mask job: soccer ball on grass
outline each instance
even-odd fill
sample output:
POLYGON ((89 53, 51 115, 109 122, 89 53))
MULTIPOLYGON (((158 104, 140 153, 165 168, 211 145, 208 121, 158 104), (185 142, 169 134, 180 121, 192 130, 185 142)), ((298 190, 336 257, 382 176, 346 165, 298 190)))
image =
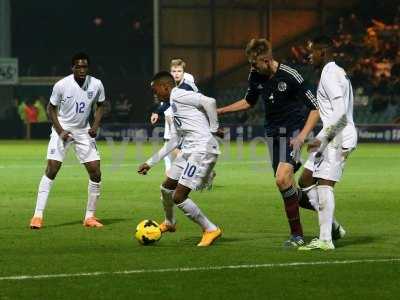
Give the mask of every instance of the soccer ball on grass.
POLYGON ((161 237, 161 232, 158 223, 152 220, 143 220, 137 225, 136 232, 135 236, 138 242, 143 245, 149 245, 153 244, 158 241, 161 237))

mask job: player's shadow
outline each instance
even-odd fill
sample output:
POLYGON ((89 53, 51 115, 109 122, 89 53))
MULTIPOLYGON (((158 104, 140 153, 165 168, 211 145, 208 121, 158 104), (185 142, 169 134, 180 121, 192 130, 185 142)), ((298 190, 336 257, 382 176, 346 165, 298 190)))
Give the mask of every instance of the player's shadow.
POLYGON ((229 244, 232 243, 234 244, 244 242, 258 241, 262 240, 266 240, 266 237, 237 237, 233 236, 227 237, 226 236, 221 238, 217 242, 226 244, 225 243, 229 244))
MULTIPOLYGON (((104 225, 108 225, 112 224, 119 223, 126 221, 128 221, 131 219, 123 218, 111 218, 109 219, 101 219, 101 223, 104 225)), ((45 227, 51 227, 55 228, 60 227, 77 225, 78 224, 82 225, 82 220, 77 220, 79 221, 74 221, 58 224, 52 225, 48 225, 45 227)))
MULTIPOLYGON (((217 244, 234 244, 244 242, 253 241, 257 241, 265 239, 266 238, 261 238, 257 237, 257 238, 237 237, 229 236, 231 237, 222 236, 214 243, 217 244)), ((187 245, 195 245, 200 241, 200 237, 196 236, 192 236, 194 237, 187 237, 180 240, 181 243, 187 245)))
POLYGON ((197 193, 207 193, 211 192, 216 189, 218 190, 224 187, 224 185, 219 184, 217 185, 212 185, 212 188, 210 189, 204 188, 206 189, 200 190, 194 191, 197 193))
POLYGON ((109 219, 101 219, 101 223, 105 225, 108 225, 117 223, 121 223, 127 221, 132 221, 132 219, 128 218, 111 218, 109 219))

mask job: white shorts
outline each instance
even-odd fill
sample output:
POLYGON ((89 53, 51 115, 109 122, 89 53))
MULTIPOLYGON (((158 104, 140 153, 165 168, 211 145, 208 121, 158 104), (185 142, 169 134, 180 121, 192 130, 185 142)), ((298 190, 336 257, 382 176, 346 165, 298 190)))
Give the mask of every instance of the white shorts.
POLYGON ((313 172, 313 177, 328 180, 339 182, 341 178, 343 173, 346 160, 349 155, 355 148, 345 149, 338 147, 334 147, 329 144, 326 148, 322 155, 320 159, 316 160, 315 157, 316 152, 311 153, 304 166, 307 169, 313 172))
POLYGON ((54 130, 52 130, 48 147, 47 156, 47 160, 55 160, 60 162, 64 162, 63 161, 71 144, 74 148, 76 156, 81 163, 83 163, 100 160, 100 156, 97 148, 95 139, 89 136, 88 132, 82 131, 78 133, 73 133, 72 136, 73 140, 66 142, 64 142, 54 130))
POLYGON ((171 167, 168 173, 168 177, 175 180, 178 180, 178 183, 187 187, 193 190, 200 190, 204 188, 207 183, 211 173, 216 163, 218 158, 218 154, 208 153, 184 153, 180 152, 173 162, 171 167))

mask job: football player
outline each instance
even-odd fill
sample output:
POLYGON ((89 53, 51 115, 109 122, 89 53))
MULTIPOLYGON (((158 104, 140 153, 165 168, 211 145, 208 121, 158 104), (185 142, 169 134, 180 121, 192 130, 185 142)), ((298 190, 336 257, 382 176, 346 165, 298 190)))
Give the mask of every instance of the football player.
POLYGON ((313 94, 307 87, 303 76, 295 69, 274 59, 270 42, 265 39, 251 39, 246 48, 246 55, 251 66, 248 82, 248 89, 244 98, 232 104, 218 109, 218 113, 222 114, 250 109, 261 97, 265 107, 265 126, 267 140, 277 186, 282 196, 291 234, 289 238, 283 245, 290 247, 297 247, 304 244, 302 227, 299 212, 299 195, 295 184, 294 173, 300 168, 299 157, 300 149, 306 138, 315 126, 319 119, 317 102, 313 94))
POLYGON ((299 248, 299 250, 312 250, 316 249, 329 250, 334 249, 332 232, 339 238, 344 236, 345 231, 334 219, 335 200, 334 195, 334 186, 341 179, 346 160, 351 152, 357 147, 357 132, 353 120, 353 92, 351 83, 344 69, 334 61, 333 52, 333 41, 328 37, 321 37, 314 40, 311 47, 312 51, 312 63, 322 70, 317 92, 317 97, 323 128, 319 133, 314 141, 309 146, 310 150, 314 150, 306 162, 299 184, 307 194, 310 202, 318 213, 320 232, 319 238, 314 239, 307 245, 299 248))
POLYGON ((174 121, 171 127, 171 139, 155 154, 138 168, 138 173, 145 175, 154 165, 179 146, 181 150, 177 157, 173 162, 166 179, 161 186, 162 201, 165 214, 165 221, 159 225, 162 232, 174 232, 176 228, 176 221, 173 209, 175 205, 188 217, 201 227, 203 234, 198 246, 209 246, 222 235, 221 229, 211 222, 189 196, 190 191, 202 188, 213 170, 220 152, 218 143, 214 136, 218 133, 218 122, 215 99, 207 97, 185 86, 177 86, 173 76, 167 71, 157 73, 152 79, 152 90, 160 100, 170 102, 174 121))
POLYGON ((90 60, 88 55, 84 53, 78 53, 72 57, 72 74, 58 81, 54 86, 47 109, 50 120, 53 124, 47 154, 47 166, 39 184, 35 211, 30 223, 30 229, 40 229, 43 225, 43 215, 51 188, 56 176, 62 165, 65 156, 70 146, 74 147, 77 158, 85 167, 89 175, 87 205, 83 225, 89 227, 99 227, 103 226, 95 216, 96 206, 99 199, 101 182, 100 158, 95 139, 103 114, 103 103, 105 99, 104 87, 100 80, 88 75, 90 60), (95 118, 93 124, 89 125, 89 118, 93 105, 96 105, 95 118))
MULTIPOLYGON (((192 90, 197 92, 198 90, 193 76, 185 71, 186 63, 181 59, 172 59, 170 65, 170 71, 176 83, 176 85, 186 89, 192 90)), ((158 121, 161 114, 164 114, 165 123, 164 130, 164 139, 166 143, 170 138, 170 131, 172 120, 172 112, 169 106, 169 101, 163 102, 161 101, 157 108, 153 112, 151 116, 150 120, 153 125, 158 121)), ((176 149, 169 154, 164 158, 165 168, 166 174, 171 166, 172 162, 176 157, 178 155, 179 149, 176 149)))

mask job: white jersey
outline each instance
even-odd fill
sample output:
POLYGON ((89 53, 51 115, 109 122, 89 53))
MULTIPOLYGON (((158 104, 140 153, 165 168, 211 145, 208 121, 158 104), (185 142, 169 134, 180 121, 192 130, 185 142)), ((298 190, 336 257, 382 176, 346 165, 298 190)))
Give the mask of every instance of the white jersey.
POLYGON ((171 137, 171 128, 173 121, 173 116, 172 109, 170 106, 168 109, 164 111, 165 122, 164 133, 164 139, 169 140, 171 137))
POLYGON ((194 90, 192 91, 197 92, 199 91, 195 83, 194 77, 190 74, 185 72, 183 76, 183 79, 179 82, 178 87, 182 88, 186 90, 194 90))
POLYGON ((57 82, 54 86, 52 94, 50 98, 50 103, 58 107, 58 119, 63 129, 71 131, 90 128, 88 120, 92 107, 93 103, 105 101, 105 94, 103 85, 101 81, 93 77, 88 75, 82 87, 80 87, 74 78, 73 73, 57 82))
POLYGON ((355 148, 357 141, 357 133, 353 119, 353 91, 351 83, 345 71, 334 62, 329 62, 323 68, 317 92, 317 98, 319 106, 320 116, 323 123, 323 127, 325 128, 333 124, 345 113, 347 120, 347 124, 341 133, 339 138, 343 148, 355 148))
POLYGON ((189 73, 186 73, 185 71, 183 78, 185 79, 183 80, 189 81, 193 83, 195 83, 195 80, 193 75, 189 73))
POLYGON ((171 126, 171 135, 177 135, 181 140, 181 148, 184 153, 201 152, 220 154, 218 142, 212 134, 218 130, 218 119, 216 113, 216 108, 215 99, 210 98, 205 96, 200 93, 177 87, 172 90, 170 97, 170 102, 174 119, 173 126, 171 126))

